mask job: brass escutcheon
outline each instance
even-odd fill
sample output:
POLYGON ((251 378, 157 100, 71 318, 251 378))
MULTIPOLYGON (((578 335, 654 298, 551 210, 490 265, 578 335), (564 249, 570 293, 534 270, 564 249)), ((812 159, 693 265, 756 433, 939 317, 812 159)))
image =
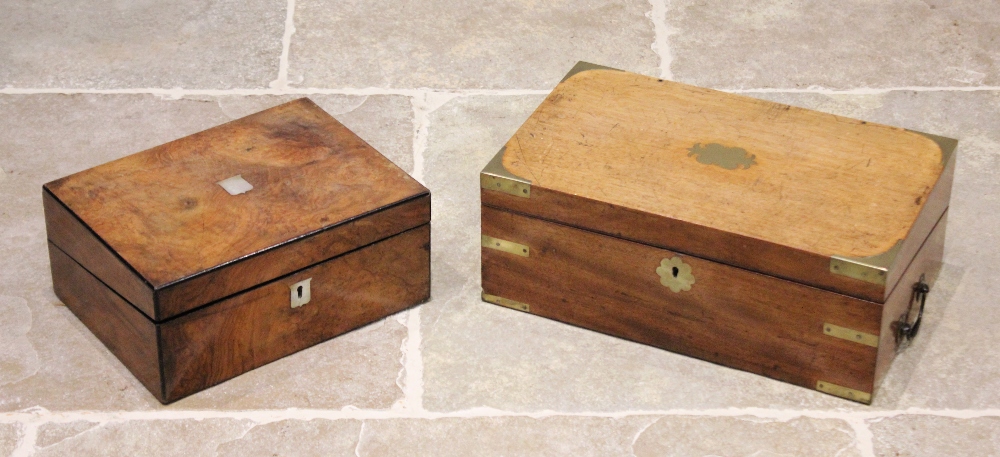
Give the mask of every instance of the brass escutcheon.
POLYGON ((692 269, 690 265, 683 262, 680 257, 675 256, 669 259, 665 258, 661 260, 660 266, 656 269, 656 273, 660 276, 660 281, 662 285, 668 287, 672 291, 676 293, 683 291, 688 291, 695 282, 695 278, 692 273, 692 269))

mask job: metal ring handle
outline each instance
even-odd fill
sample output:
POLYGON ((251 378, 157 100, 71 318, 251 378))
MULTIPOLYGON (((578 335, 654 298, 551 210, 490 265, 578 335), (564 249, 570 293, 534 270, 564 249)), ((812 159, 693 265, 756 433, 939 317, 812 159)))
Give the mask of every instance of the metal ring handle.
POLYGON ((913 288, 913 294, 907 311, 900 317, 897 330, 897 343, 908 343, 916 336, 920 328, 926 300, 930 288, 925 282, 925 278, 923 274, 913 288), (912 312, 913 305, 915 301, 919 301, 919 308, 915 319, 911 325, 909 322, 909 317, 912 312))

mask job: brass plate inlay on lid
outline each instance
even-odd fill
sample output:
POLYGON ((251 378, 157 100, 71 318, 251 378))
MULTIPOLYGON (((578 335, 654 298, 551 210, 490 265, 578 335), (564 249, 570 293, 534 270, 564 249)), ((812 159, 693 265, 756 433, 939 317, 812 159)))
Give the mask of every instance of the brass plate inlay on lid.
POLYGON ((756 164, 755 155, 748 153, 745 149, 737 147, 727 147, 717 143, 712 143, 702 146, 701 142, 688 149, 689 152, 688 157, 694 156, 699 163, 710 165, 716 165, 727 170, 747 169, 756 164))
POLYGON ((482 300, 494 304, 521 311, 526 312, 530 312, 530 307, 528 304, 505 298, 494 295, 488 294, 484 292, 482 295, 482 300))
POLYGON ((879 337, 875 335, 828 323, 825 323, 823 327, 824 329, 824 334, 831 336, 877 348, 879 345, 879 337))
POLYGON ((481 242, 483 247, 497 250, 524 257, 529 257, 530 249, 528 246, 510 241, 495 238, 485 235, 481 235, 481 242))
POLYGON ((857 390, 841 386, 824 381, 817 381, 816 390, 843 398, 856 401, 867 404, 871 404, 871 394, 857 390))

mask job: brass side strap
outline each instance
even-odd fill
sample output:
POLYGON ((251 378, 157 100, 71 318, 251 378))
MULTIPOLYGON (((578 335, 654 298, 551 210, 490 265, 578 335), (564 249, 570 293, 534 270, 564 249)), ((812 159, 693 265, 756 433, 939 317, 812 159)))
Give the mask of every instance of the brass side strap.
POLYGON ((816 390, 843 398, 867 404, 871 404, 871 394, 857 390, 822 381, 817 382, 816 390))
POLYGON ((875 335, 828 323, 825 323, 823 327, 824 329, 824 334, 831 336, 877 348, 879 345, 879 337, 875 335))
POLYGON ((481 235, 481 239, 482 247, 493 249, 524 257, 529 257, 530 250, 528 246, 510 241, 495 238, 485 235, 481 235))
POLYGON ((505 298, 485 293, 482 294, 482 300, 494 304, 521 311, 526 312, 530 312, 530 307, 528 304, 505 298))

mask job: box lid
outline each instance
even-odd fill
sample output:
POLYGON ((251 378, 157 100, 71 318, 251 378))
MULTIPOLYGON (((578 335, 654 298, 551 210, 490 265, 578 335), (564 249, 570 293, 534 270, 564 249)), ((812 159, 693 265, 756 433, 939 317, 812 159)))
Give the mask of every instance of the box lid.
POLYGON ((483 204, 648 244, 883 303, 911 259, 947 207, 954 165, 955 140, 639 75, 581 62, 565 77, 507 143, 481 174, 483 204))
POLYGON ((50 240, 153 319, 162 320, 430 221, 428 190, 305 97, 45 184, 43 194, 50 240), (93 234, 101 242, 88 244, 84 231, 93 234), (75 222, 84 228, 73 229, 75 222))

